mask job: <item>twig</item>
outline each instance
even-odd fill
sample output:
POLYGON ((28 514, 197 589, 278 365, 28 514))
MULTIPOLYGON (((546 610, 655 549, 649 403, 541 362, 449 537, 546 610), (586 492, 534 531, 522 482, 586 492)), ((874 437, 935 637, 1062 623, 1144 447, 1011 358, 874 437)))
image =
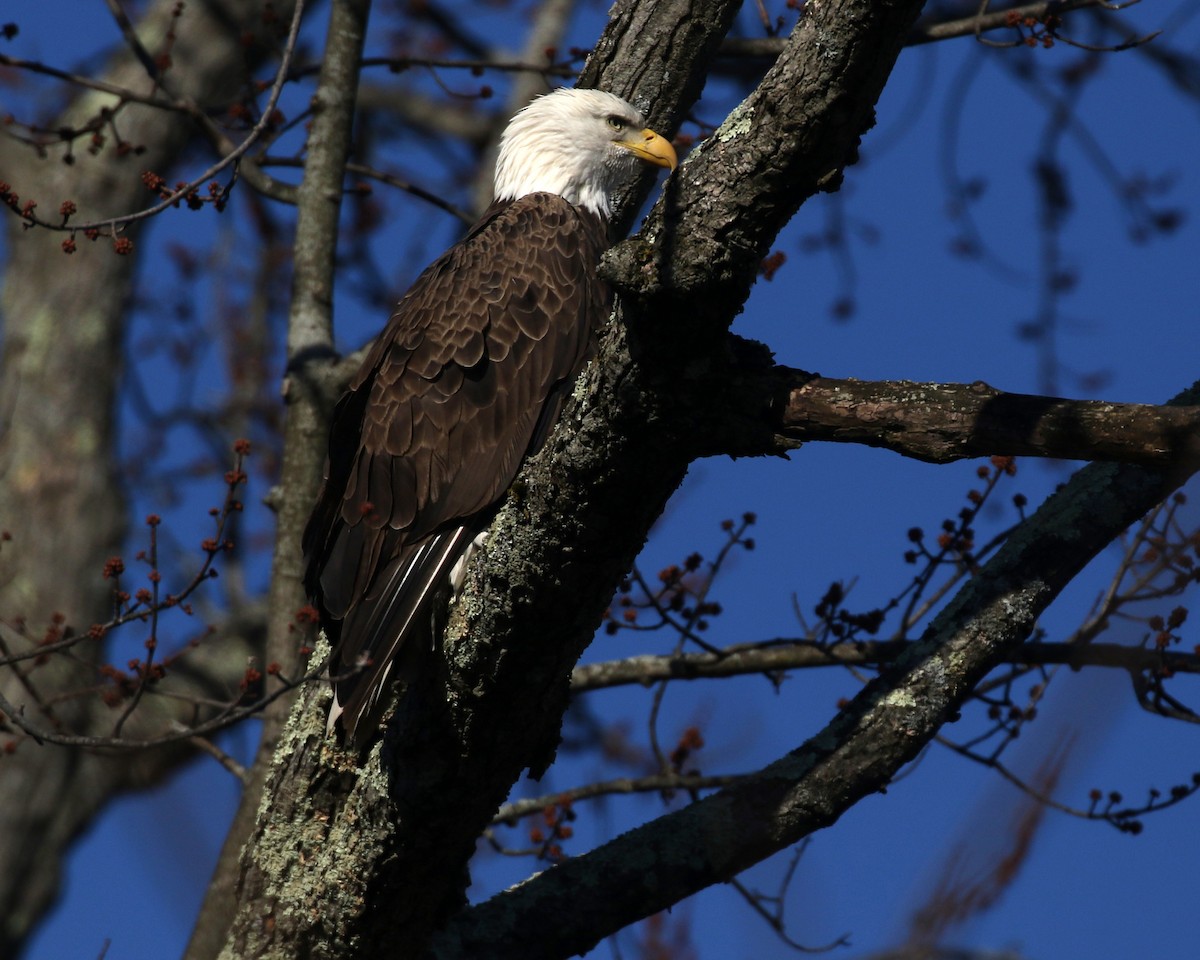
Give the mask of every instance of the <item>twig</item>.
POLYGON ((189 734, 187 741, 198 749, 212 756, 219 764, 243 783, 247 782, 248 772, 246 768, 227 753, 219 748, 212 740, 207 737, 196 735, 191 735, 192 731, 183 724, 177 722, 172 725, 177 731, 189 734))
POLYGON ((819 947, 810 947, 793 940, 787 933, 784 913, 787 893, 801 859, 808 846, 811 838, 806 838, 796 847, 775 895, 768 895, 749 890, 737 877, 730 879, 730 884, 754 911, 788 947, 802 953, 825 953, 842 946, 849 946, 849 934, 843 934, 835 940, 819 947), (765 904, 774 904, 774 910, 768 910, 765 904))
POLYGON ((501 807, 492 820, 492 824, 510 824, 526 816, 540 812, 549 807, 568 805, 576 801, 611 795, 649 793, 678 790, 697 790, 714 789, 736 783, 743 779, 744 775, 712 775, 706 776, 661 773, 640 777, 627 777, 589 784, 568 790, 512 802, 501 807))
POLYGON ((91 749, 99 751, 144 750, 184 741, 218 732, 262 710, 268 705, 307 683, 327 680, 325 669, 323 664, 318 669, 311 671, 294 682, 284 682, 279 689, 246 706, 229 706, 217 716, 179 732, 141 740, 94 736, 57 734, 41 729, 25 720, 23 710, 9 702, 0 691, 0 709, 7 721, 38 743, 91 749))
MULTIPOLYGON (((73 233, 79 231, 95 230, 106 236, 115 236, 119 228, 155 216, 173 206, 239 160, 254 145, 273 122, 275 109, 288 74, 289 65, 294 52, 306 0, 296 0, 296 5, 280 64, 271 87, 267 104, 257 122, 240 144, 194 179, 166 195, 159 203, 136 212, 102 220, 80 223, 57 223, 44 220, 19 208, 10 207, 26 223, 53 230, 73 233)), ((0 63, 5 62, 6 58, 0 58, 0 63)))

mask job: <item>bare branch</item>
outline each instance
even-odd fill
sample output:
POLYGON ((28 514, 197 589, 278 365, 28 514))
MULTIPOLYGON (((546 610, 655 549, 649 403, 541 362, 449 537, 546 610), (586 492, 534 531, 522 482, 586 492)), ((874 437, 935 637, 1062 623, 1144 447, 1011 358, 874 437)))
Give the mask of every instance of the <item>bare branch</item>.
MULTIPOLYGON (((984 11, 967 17, 938 21, 930 18, 917 24, 906 38, 906 46, 917 46, 940 41, 963 38, 1012 27, 1012 18, 1041 20, 1050 15, 1059 15, 1076 10, 1089 9, 1118 10, 1131 4, 1115 5, 1099 0, 1042 0, 1042 2, 1028 3, 993 11, 984 11)), ((721 45, 720 54, 727 57, 773 59, 784 49, 785 37, 764 37, 760 38, 730 38, 721 45)), ((1138 38, 1139 43, 1147 38, 1138 38)))
POLYGON ((992 11, 987 10, 987 3, 980 7, 980 12, 975 15, 958 19, 918 25, 909 36, 908 44, 913 46, 942 40, 973 36, 978 37, 983 33, 1011 27, 1015 21, 1033 20, 1042 21, 1049 16, 1060 16, 1074 10, 1093 8, 1113 10, 1132 4, 1114 5, 1101 0, 1048 0, 1048 2, 1029 3, 992 11))
POLYGON ((228 705, 209 720, 185 726, 180 725, 172 732, 142 739, 72 734, 63 734, 40 728, 26 719, 23 710, 0 693, 0 711, 6 724, 10 724, 40 744, 81 748, 98 752, 141 751, 190 741, 194 738, 207 736, 225 730, 244 719, 260 713, 267 707, 285 698, 298 687, 325 677, 323 669, 318 669, 293 682, 284 681, 278 690, 242 706, 240 700, 228 705))
POLYGON ((120 0, 105 0, 106 5, 117 24, 131 52, 146 71, 147 75, 157 87, 161 84, 161 73, 154 59, 146 49, 137 34, 136 29, 121 5, 120 0))
POLYGON ((587 784, 576 788, 512 802, 501 807, 493 817, 493 824, 506 824, 553 806, 568 805, 580 800, 623 794, 658 793, 673 791, 689 791, 715 789, 735 783, 743 778, 739 775, 718 775, 708 776, 666 773, 637 777, 628 777, 587 784))
MULTIPOLYGON (((625 685, 647 685, 666 680, 695 680, 759 674, 771 675, 790 670, 838 666, 878 667, 892 662, 916 641, 871 641, 826 646, 806 640, 780 638, 759 643, 731 646, 718 654, 702 653, 659 656, 647 655, 577 666, 572 674, 572 691, 578 693, 625 685)), ((1065 665, 1076 669, 1086 666, 1122 669, 1134 675, 1155 674, 1200 674, 1200 654, 1157 650, 1118 644, 1030 643, 1016 647, 1006 654, 1006 662, 1029 665, 1065 665)))
MULTIPOLYGON (((791 369, 777 368, 778 381, 763 380, 762 392, 786 395, 773 414, 784 446, 814 440, 861 443, 886 448, 916 459, 938 463, 989 455, 1030 456, 1152 464, 1193 463, 1200 455, 1200 407, 1127 404, 1005 393, 983 383, 947 384, 827 379, 791 369)), ((732 432, 745 441, 751 434, 739 427, 732 432)))
MULTIPOLYGON (((363 178, 375 180, 408 193, 450 214, 466 225, 474 222, 473 215, 416 184, 388 173, 360 163, 351 162, 345 165, 346 172, 363 178)), ((306 165, 306 161, 298 158, 266 156, 258 160, 255 165, 259 167, 278 166, 301 168, 306 165)), ((276 186, 269 194, 286 202, 295 203, 295 188, 288 185, 280 185, 286 188, 288 194, 282 195, 276 186)), ((244 172, 250 165, 243 165, 244 172)))
MULTIPOLYGON (((262 136, 274 123, 274 112, 287 77, 290 60, 294 52, 305 0, 296 0, 296 5, 281 61, 270 89, 267 105, 259 119, 240 144, 189 182, 165 193, 159 203, 138 211, 105 219, 75 223, 47 221, 14 204, 5 204, 26 223, 48 229, 73 233, 81 231, 98 231, 101 236, 115 236, 128 225, 155 216, 172 207, 210 181, 218 174, 236 163, 262 136)), ((194 107, 189 107, 188 114, 200 112, 194 107)))

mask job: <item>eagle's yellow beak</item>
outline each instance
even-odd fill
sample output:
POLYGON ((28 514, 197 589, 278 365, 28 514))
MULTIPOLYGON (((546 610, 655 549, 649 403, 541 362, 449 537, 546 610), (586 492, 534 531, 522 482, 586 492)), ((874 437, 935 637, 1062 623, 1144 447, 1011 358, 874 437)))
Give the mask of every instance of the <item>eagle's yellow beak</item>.
POLYGON ((677 155, 670 142, 652 130, 646 128, 637 133, 631 133, 630 138, 618 141, 619 145, 625 148, 645 162, 674 170, 677 166, 677 155))

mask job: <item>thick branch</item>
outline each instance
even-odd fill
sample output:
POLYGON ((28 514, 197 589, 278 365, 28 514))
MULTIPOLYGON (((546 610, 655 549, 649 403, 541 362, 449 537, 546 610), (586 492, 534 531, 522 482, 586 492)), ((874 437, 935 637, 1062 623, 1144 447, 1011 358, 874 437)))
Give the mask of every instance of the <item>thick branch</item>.
MULTIPOLYGON (((577 82, 578 87, 604 89, 624 97, 643 111, 651 127, 670 137, 678 128, 681 120, 700 97, 709 67, 741 4, 712 0, 700 5, 672 2, 651 3, 644 0, 620 0, 611 8, 609 23, 586 62, 577 82)), ((637 188, 616 202, 613 223, 613 236, 626 236, 656 177, 652 171, 645 171, 637 188)))
MULTIPOLYGON (((764 396, 760 403, 776 406, 777 442, 784 446, 815 440, 857 443, 890 449, 909 457, 937 463, 988 455, 1030 456, 1153 464, 1193 462, 1200 453, 1200 407, 1159 406, 1076 400, 1000 392, 984 383, 946 384, 829 379, 779 367, 760 382, 764 396)), ((738 426, 731 431, 735 442, 753 435, 738 426)))

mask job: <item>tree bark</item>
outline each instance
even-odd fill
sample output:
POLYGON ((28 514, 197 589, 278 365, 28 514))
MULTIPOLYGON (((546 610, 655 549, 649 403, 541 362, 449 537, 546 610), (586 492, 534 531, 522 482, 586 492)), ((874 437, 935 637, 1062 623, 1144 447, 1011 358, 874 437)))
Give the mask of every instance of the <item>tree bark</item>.
POLYGON ((956 384, 832 379, 781 366, 738 365, 711 388, 731 398, 709 426, 713 454, 764 455, 780 453, 806 442, 821 441, 859 444, 892 450, 907 457, 933 463, 946 463, 965 458, 999 455, 1109 461, 1167 466, 1200 457, 1200 407, 1089 401, 1002 392, 982 382, 956 384))

